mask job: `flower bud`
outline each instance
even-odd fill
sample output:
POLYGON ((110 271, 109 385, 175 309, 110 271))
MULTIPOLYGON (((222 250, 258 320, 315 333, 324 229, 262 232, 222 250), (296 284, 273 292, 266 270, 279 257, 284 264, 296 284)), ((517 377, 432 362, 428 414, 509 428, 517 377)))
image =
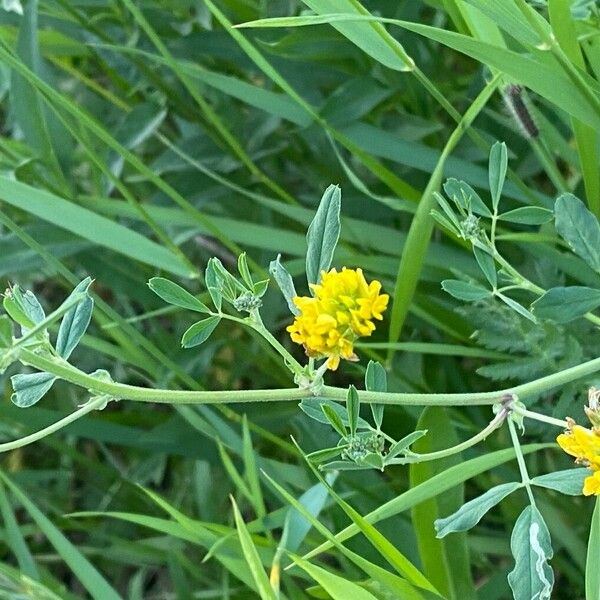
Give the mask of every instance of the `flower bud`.
POLYGON ((594 387, 591 387, 588 391, 588 406, 584 406, 584 410, 586 415, 590 421, 595 432, 600 433, 600 404, 599 400, 600 396, 600 391, 594 387))

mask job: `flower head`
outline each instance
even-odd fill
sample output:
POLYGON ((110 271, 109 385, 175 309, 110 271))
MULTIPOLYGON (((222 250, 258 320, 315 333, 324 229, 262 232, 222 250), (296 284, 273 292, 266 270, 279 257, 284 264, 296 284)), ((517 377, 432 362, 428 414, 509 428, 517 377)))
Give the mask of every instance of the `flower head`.
POLYGON ((591 430, 575 424, 571 421, 567 430, 558 436, 556 441, 565 452, 576 458, 576 462, 586 467, 592 471, 591 475, 585 479, 583 491, 583 495, 600 495, 600 432, 596 430, 591 430))
POLYGON ((353 345, 357 338, 370 335, 376 329, 373 320, 382 320, 389 298, 388 294, 380 294, 381 282, 374 280, 368 285, 360 268, 355 270, 343 268, 340 273, 334 269, 322 273, 320 284, 310 284, 315 297, 294 297, 294 303, 301 312, 287 329, 293 341, 304 346, 308 356, 318 358, 327 357, 327 367, 333 370, 337 368, 341 358, 348 360, 356 360, 353 345))

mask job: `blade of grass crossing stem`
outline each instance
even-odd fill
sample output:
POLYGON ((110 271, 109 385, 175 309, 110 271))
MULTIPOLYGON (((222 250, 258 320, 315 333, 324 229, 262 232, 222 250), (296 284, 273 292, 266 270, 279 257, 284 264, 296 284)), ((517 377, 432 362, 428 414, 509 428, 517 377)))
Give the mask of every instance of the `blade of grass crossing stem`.
POLYGON ((14 554, 21 572, 25 575, 34 579, 39 579, 39 571, 26 543, 17 521, 12 507, 5 491, 4 485, 0 482, 0 510, 4 524, 5 534, 7 544, 14 554))
MULTIPOLYGON (((458 533, 443 539, 436 539, 434 524, 436 519, 454 513, 464 504, 464 486, 459 484, 444 494, 421 503, 412 509, 412 521, 425 574, 442 593, 446 597, 458 600, 473 600, 475 596, 469 565, 469 554, 464 533, 458 533)), ((427 430, 431 433, 416 441, 413 447, 416 452, 427 453, 450 447, 459 443, 446 409, 436 408, 426 408, 416 426, 417 430, 427 430)), ((411 464, 409 470, 411 487, 416 487, 438 474, 446 472, 449 468, 458 465, 462 462, 459 454, 436 461, 411 464)))
POLYGON ((600 600, 600 502, 600 498, 597 498, 590 526, 590 531, 586 563, 585 580, 585 595, 586 600, 600 600))
POLYGON ((16 484, 11 481, 4 473, 0 472, 0 477, 36 523, 42 532, 94 600, 121 600, 120 596, 106 580, 78 549, 68 540, 16 484))
MULTIPOLYGON (((434 221, 430 214, 436 203, 434 194, 440 189, 445 162, 460 140, 477 116, 483 109, 497 87, 500 80, 498 76, 488 83, 479 94, 466 112, 447 142, 426 187, 411 224, 402 253, 395 284, 388 342, 393 343, 398 342, 416 290, 426 256, 434 226, 434 221)), ((392 345, 388 351, 388 364, 391 364, 394 354, 394 349, 392 345)))
MULTIPOLYGON (((596 216, 600 218, 600 161, 598 155, 598 135, 593 128, 572 116, 571 118, 584 184, 587 202, 590 209, 596 216)), ((578 40, 576 27, 571 14, 571 0, 549 0, 549 12, 550 22, 555 36, 563 51, 575 66, 585 71, 586 65, 578 40)))
MULTIPOLYGON (((410 489, 382 505, 363 517, 370 523, 373 524, 396 515, 449 490, 475 476, 514 459, 515 455, 514 449, 508 448, 477 457, 450 468, 415 487, 410 489)), ((337 534, 336 539, 340 542, 347 540, 361 531, 354 523, 337 534)), ((557 448, 556 444, 531 444, 522 447, 523 454, 527 454, 548 448, 557 448)), ((331 542, 325 542, 302 558, 310 558, 333 547, 331 542)))
POLYGON ((268 577, 265 571, 253 541, 241 515, 235 500, 231 497, 232 504, 234 513, 234 517, 243 554, 250 569, 258 592, 262 600, 277 600, 277 597, 271 585, 268 577))
POLYGON ((163 57, 166 62, 176 75, 201 109, 207 119, 233 152, 249 170, 255 176, 280 197, 288 203, 295 204, 296 200, 276 183, 269 178, 253 161, 238 141, 227 128, 217 114, 199 92, 197 87, 179 67, 178 63, 138 7, 130 0, 123 0, 123 2, 134 18, 163 57))

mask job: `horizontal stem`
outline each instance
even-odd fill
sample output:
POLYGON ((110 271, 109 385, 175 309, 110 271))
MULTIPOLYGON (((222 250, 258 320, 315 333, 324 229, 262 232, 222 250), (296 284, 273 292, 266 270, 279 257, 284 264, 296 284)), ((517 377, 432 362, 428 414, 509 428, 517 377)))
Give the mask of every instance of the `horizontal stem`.
MULTIPOLYGON (((196 391, 155 389, 99 380, 70 365, 67 361, 56 357, 46 357, 24 348, 19 351, 19 359, 24 363, 57 376, 76 385, 95 392, 109 394, 117 398, 137 401, 170 404, 215 404, 249 402, 288 401, 297 400, 312 396, 312 390, 296 388, 257 390, 196 391)), ((432 394, 359 391, 359 399, 365 403, 430 406, 493 405, 508 396, 515 396, 521 398, 540 394, 594 373, 600 371, 600 357, 515 387, 489 392, 445 393, 432 394)), ((324 386, 319 391, 319 397, 342 401, 346 400, 347 388, 324 386)))

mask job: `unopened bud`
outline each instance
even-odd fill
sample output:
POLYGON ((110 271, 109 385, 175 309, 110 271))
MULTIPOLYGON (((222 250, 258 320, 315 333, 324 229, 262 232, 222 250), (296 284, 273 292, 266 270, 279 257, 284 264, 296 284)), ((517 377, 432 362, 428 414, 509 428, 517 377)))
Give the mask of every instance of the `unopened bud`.
POLYGON ((584 406, 584 410, 586 415, 590 421, 594 430, 600 433, 600 404, 599 400, 600 396, 600 391, 594 387, 591 387, 588 391, 588 406, 584 406))

